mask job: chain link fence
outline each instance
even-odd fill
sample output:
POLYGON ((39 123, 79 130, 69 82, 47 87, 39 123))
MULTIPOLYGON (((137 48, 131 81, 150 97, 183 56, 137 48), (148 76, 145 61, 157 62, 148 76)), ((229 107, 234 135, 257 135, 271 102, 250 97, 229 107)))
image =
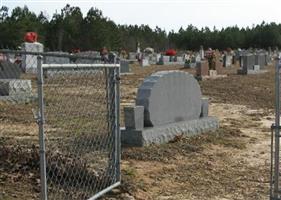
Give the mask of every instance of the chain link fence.
POLYGON ((276 58, 275 77, 275 122, 276 123, 271 126, 272 133, 271 134, 271 159, 270 190, 270 199, 273 200, 279 200, 281 199, 281 195, 280 186, 281 185, 280 178, 280 90, 280 80, 281 61, 279 57, 277 60, 276 58))
MULTIPOLYGON (((0 117, 2 125, 0 127, 0 135, 5 141, 5 148, 12 148, 16 142, 23 150, 21 157, 30 156, 24 161, 25 169, 20 173, 33 172, 39 176, 40 167, 40 185, 36 185, 37 190, 40 186, 41 199, 95 199, 120 184, 120 148, 119 115, 119 64, 115 64, 116 58, 103 60, 96 52, 86 52, 73 55, 62 52, 42 52, 39 45, 35 50, 30 48, 26 50, 16 51, 5 49, 0 49, 0 117), (39 140, 38 137, 38 130, 39 126, 39 140)), ((8 156, 21 156, 17 154, 8 156)))

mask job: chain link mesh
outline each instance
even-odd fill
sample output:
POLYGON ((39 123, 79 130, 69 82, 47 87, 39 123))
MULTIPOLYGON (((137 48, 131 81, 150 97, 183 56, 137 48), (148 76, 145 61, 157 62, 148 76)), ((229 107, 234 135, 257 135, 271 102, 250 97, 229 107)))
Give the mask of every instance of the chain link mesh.
POLYGON ((103 69, 93 70, 84 69, 75 71, 57 70, 51 70, 44 80, 44 92, 46 105, 45 109, 46 117, 45 129, 47 158, 47 178, 49 186, 49 199, 86 199, 116 182, 116 175, 115 138, 116 123, 115 112, 115 88, 113 83, 114 79, 114 69, 107 70, 103 69))
MULTIPOLYGON (((96 53, 90 53, 75 55, 59 52, 47 54, 39 51, 37 47, 33 50, 31 48, 19 51, 0 50, 0 117, 1 121, 0 136, 7 139, 12 137, 26 147, 26 152, 31 152, 30 149, 35 149, 35 153, 23 164, 30 165, 29 160, 35 160, 32 169, 39 174, 39 151, 38 130, 35 119, 40 109, 38 105, 38 81, 37 68, 39 55, 43 56, 43 78, 44 112, 45 118, 44 122, 46 168, 47 189, 48 199, 88 199, 119 181, 119 167, 118 142, 118 106, 116 84, 117 67, 102 65, 98 67, 78 67, 84 64, 102 63, 96 53), (66 64, 75 64, 76 66, 71 68, 62 66, 66 64), (58 67, 48 67, 44 63, 56 65, 58 67)), ((15 146, 12 141, 9 146, 15 146)))

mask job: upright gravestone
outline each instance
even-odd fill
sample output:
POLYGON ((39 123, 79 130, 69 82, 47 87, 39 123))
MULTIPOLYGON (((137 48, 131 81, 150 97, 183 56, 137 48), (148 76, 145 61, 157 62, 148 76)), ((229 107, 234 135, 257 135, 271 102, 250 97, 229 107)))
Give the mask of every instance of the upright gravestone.
POLYGON ((144 67, 150 66, 149 59, 147 58, 143 58, 141 61, 141 66, 144 67))
POLYGON ((76 56, 85 57, 89 57, 92 59, 82 58, 78 58, 72 61, 75 62, 77 64, 91 64, 99 62, 98 59, 100 58, 100 53, 97 51, 83 51, 75 54, 76 56), (94 60, 95 59, 96 59, 98 60, 94 60))
POLYGON ((156 126, 182 121, 190 120, 199 118, 201 110, 201 92, 199 84, 193 76, 187 73, 182 72, 178 71, 166 71, 162 72, 158 72, 145 79, 142 85, 138 90, 136 101, 136 105, 140 106, 144 106, 144 122, 145 126, 156 126))
POLYGON ((245 55, 241 58, 243 58, 243 67, 242 65, 243 70, 247 70, 248 69, 253 70, 254 64, 255 66, 255 56, 252 54, 249 54, 245 55))
POLYGON ((53 52, 45 52, 51 54, 46 56, 44 58, 44 63, 47 64, 68 64, 70 63, 69 54, 70 53, 64 52, 57 51, 53 52))
POLYGON ((19 79, 22 72, 22 71, 19 66, 20 65, 18 65, 14 63, 12 63, 8 61, 0 61, 0 79, 19 79))
POLYGON ((179 71, 163 71, 161 72, 157 72, 146 78, 138 90, 135 107, 124 108, 125 118, 125 129, 121 127, 121 137, 122 145, 129 146, 144 146, 152 144, 159 144, 171 141, 179 136, 186 135, 192 135, 199 134, 206 131, 217 129, 219 125, 216 118, 208 116, 208 98, 202 98, 200 87, 196 79, 190 73, 179 71))
POLYGON ((266 55, 263 53, 257 53, 255 56, 255 65, 259 65, 260 67, 260 69, 264 69, 264 68, 266 64, 266 55))
POLYGON ((223 63, 219 60, 217 59, 215 62, 215 68, 217 72, 218 75, 222 75, 223 73, 223 63))
POLYGON ((246 53, 241 56, 241 62, 242 64, 241 69, 238 70, 238 73, 241 74, 247 74, 251 73, 255 71, 254 69, 256 69, 255 66, 255 55, 248 53, 246 53))
POLYGON ((134 52, 129 52, 129 60, 136 60, 137 58, 137 54, 134 52))
POLYGON ((157 54, 150 54, 149 57, 149 63, 153 65, 157 64, 157 54))
POLYGON ((80 58, 76 59, 75 62, 77 64, 91 64, 99 62, 97 61, 100 58, 100 53, 96 51, 83 51, 85 52, 80 52, 75 54, 75 55, 83 57, 88 57, 95 58, 93 59, 80 58), (94 60, 94 59, 98 59, 96 60, 94 60))
POLYGON ((127 60, 120 60, 120 73, 129 73, 130 72, 129 65, 129 61, 127 60))
POLYGON ((200 54, 197 54, 195 57, 195 63, 202 61, 201 60, 200 54))
POLYGON ((7 101, 16 103, 25 102, 25 103, 35 99, 33 94, 32 96, 32 89, 31 80, 24 80, 20 79, 20 78, 22 71, 18 65, 10 62, 8 61, 0 61, 0 101, 7 101))
POLYGON ((224 58, 223 59, 224 63, 223 64, 224 67, 230 67, 232 63, 233 56, 228 54, 225 54, 224 58))
POLYGON ((266 63, 265 64, 266 66, 271 64, 271 58, 269 53, 266 53, 265 57, 267 57, 265 59, 266 63))
POLYGON ((210 75, 209 74, 209 65, 207 61, 199 61, 201 62, 197 62, 196 65, 196 74, 198 77, 202 77, 210 75))
MULTIPOLYGON (((32 73, 36 73, 37 69, 37 55, 26 54, 22 54, 22 66, 21 64, 22 69, 26 72, 32 73)), ((24 42, 22 45, 22 49, 23 51, 32 52, 43 52, 44 48, 43 44, 36 42, 32 43, 24 42)))
POLYGON ((156 57, 157 64, 159 64, 161 58, 161 54, 157 54, 156 57))

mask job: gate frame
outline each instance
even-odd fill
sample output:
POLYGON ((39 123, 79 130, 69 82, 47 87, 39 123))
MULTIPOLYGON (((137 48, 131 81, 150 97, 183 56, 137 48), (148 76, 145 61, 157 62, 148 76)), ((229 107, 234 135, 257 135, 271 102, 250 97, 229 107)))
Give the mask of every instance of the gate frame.
MULTIPOLYGON (((41 200, 48 200, 47 188, 48 188, 47 182, 46 167, 47 169, 46 160, 46 151, 45 142, 44 125, 45 121, 44 114, 44 88, 43 90, 44 83, 44 79, 43 75, 45 70, 52 69, 114 69, 114 77, 113 81, 114 87, 114 96, 115 108, 114 112, 115 118, 115 124, 114 137, 115 141, 114 145, 116 173, 116 182, 110 186, 100 191, 92 196, 87 200, 94 200, 100 197, 106 193, 110 191, 121 184, 121 166, 120 168, 121 160, 121 146, 120 123, 120 64, 42 64, 42 57, 40 54, 37 58, 37 62, 38 96, 38 101, 39 109, 36 121, 38 125, 39 129, 39 137, 40 159, 40 170, 41 192, 41 200)), ((105 89, 108 90, 108 88, 105 89)))
POLYGON ((280 192, 279 186, 280 186, 279 182, 280 176, 279 178, 280 168, 280 128, 281 130, 280 123, 280 78, 281 62, 280 58, 276 58, 275 73, 275 124, 272 124, 271 129, 271 156, 270 177, 270 200, 280 200, 280 192))

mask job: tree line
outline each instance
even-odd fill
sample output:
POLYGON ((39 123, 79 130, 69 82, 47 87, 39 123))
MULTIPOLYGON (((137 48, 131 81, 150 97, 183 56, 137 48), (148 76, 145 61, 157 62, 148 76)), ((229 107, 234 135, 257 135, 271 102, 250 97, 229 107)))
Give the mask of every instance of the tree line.
POLYGON ((210 48, 222 50, 228 48, 256 48, 281 47, 281 24, 263 22, 258 25, 253 25, 252 27, 240 28, 236 26, 232 27, 223 28, 219 30, 214 27, 212 30, 207 27, 199 29, 192 25, 185 28, 181 28, 178 32, 173 31, 167 32, 157 26, 154 30, 147 25, 121 25, 116 23, 103 15, 102 11, 96 8, 91 7, 84 18, 79 7, 70 6, 68 3, 59 13, 53 14, 52 18, 48 19, 43 12, 37 15, 33 12, 29 10, 27 6, 14 8, 9 15, 9 9, 4 6, 0 9, 0 48, 16 48, 23 42, 23 38, 26 32, 37 32, 39 36, 39 41, 44 44, 45 49, 52 51, 70 51, 77 48, 84 50, 98 50, 106 46, 108 49, 117 51, 123 49, 129 51, 136 51, 138 41, 142 48, 151 47, 158 51, 163 51, 169 48, 174 48, 180 50, 198 50, 202 44, 205 48, 212 47, 210 48))

